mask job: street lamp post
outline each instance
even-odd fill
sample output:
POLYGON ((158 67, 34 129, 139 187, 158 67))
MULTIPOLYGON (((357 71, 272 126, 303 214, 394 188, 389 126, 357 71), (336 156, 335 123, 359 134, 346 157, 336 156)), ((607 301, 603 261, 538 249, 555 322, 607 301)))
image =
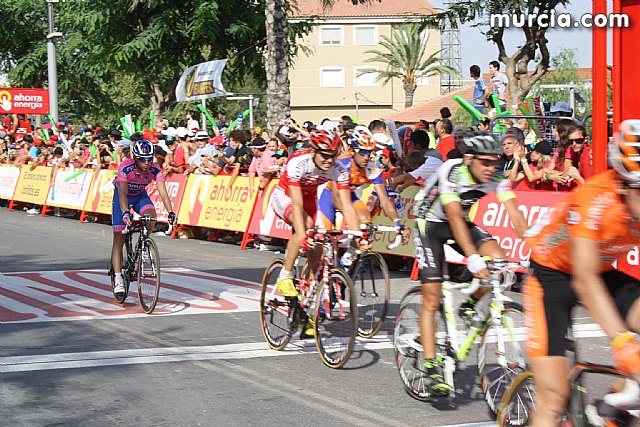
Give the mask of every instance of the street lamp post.
POLYGON ((48 77, 50 113, 57 122, 58 118, 58 106, 57 73, 56 54, 54 40, 57 37, 61 37, 62 33, 54 31, 53 3, 58 3, 60 0, 46 0, 48 8, 48 28, 47 41, 48 63, 48 77))
POLYGON ((246 96, 227 96, 226 99, 229 100, 248 100, 249 102, 249 112, 250 128, 252 129, 254 126, 253 115, 254 99, 255 99, 253 95, 250 95, 246 96))

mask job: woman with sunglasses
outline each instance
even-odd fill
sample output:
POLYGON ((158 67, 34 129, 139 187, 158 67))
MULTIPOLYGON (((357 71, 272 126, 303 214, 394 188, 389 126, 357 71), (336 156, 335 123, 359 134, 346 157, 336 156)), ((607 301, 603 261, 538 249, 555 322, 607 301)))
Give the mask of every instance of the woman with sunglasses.
MULTIPOLYGON (((154 162, 155 148, 153 144, 147 140, 139 140, 131 144, 131 153, 134 157, 126 159, 121 163, 114 181, 114 191, 112 209, 112 226, 113 232, 112 263, 115 274, 115 287, 113 292, 118 296, 122 295, 125 291, 122 273, 122 254, 125 237, 122 233, 126 226, 131 224, 131 216, 129 206, 133 206, 134 211, 143 215, 156 216, 155 208, 148 195, 146 189, 151 182, 156 181, 157 190, 168 213, 169 221, 173 225, 178 219, 173 211, 172 204, 166 189, 165 178, 161 168, 154 162)), ((150 230, 153 230, 155 223, 150 223, 150 230)))
MULTIPOLYGON (((416 258, 420 266, 423 300, 420 316, 420 334, 424 352, 425 380, 434 396, 449 395, 450 389, 443 376, 442 360, 436 358, 435 339, 435 315, 440 307, 445 258, 444 244, 451 239, 456 241, 452 247, 466 257, 468 270, 477 278, 487 278, 490 274, 483 256, 489 256, 493 259, 507 259, 504 251, 488 232, 472 223, 469 217, 470 210, 479 199, 492 192, 496 193, 499 201, 503 203, 517 232, 523 233, 527 228, 526 220, 520 211, 509 180, 499 175, 496 170, 503 152, 502 142, 489 132, 474 132, 464 136, 459 148, 464 158, 450 159, 444 163, 415 198, 414 211, 416 218, 415 246, 416 258)), ((480 288, 460 308, 459 314, 465 321, 475 315, 474 305, 488 289, 480 288)))

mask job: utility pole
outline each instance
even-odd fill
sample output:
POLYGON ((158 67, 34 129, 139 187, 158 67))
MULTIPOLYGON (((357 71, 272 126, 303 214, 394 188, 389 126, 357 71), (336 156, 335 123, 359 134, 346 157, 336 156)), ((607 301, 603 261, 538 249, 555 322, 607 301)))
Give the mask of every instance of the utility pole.
POLYGON ((54 24, 53 3, 58 3, 60 0, 46 0, 48 8, 48 28, 47 41, 48 63, 48 85, 49 95, 50 113, 57 122, 58 118, 58 94, 57 71, 56 54, 54 42, 54 39, 62 36, 62 33, 55 31, 54 24))

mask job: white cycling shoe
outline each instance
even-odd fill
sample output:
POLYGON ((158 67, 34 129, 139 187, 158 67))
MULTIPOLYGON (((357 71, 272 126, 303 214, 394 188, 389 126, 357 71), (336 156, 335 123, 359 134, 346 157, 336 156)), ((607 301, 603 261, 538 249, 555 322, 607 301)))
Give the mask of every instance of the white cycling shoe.
POLYGON ((114 294, 124 294, 125 292, 125 288, 124 281, 122 277, 117 277, 117 275, 114 279, 114 291, 113 289, 114 294))

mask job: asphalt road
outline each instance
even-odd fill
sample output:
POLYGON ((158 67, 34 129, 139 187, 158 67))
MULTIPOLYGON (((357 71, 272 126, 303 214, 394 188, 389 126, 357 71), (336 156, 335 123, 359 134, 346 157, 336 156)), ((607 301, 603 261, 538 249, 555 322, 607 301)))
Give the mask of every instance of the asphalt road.
MULTIPOLYGON (((156 236, 164 269, 161 299, 154 315, 143 315, 133 296, 124 307, 114 304, 105 270, 111 247, 111 226, 55 217, 28 216, 23 212, 0 208, 0 409, 1 424, 9 426, 86 426, 137 425, 141 426, 242 425, 413 425, 436 426, 468 424, 491 425, 491 418, 474 379, 476 359, 474 355, 455 379, 460 388, 455 408, 439 407, 411 399, 403 390, 395 366, 389 336, 399 300, 411 285, 407 273, 393 273, 391 315, 377 338, 360 342, 344 369, 333 370, 323 366, 312 341, 293 340, 282 353, 268 349, 259 326, 257 285, 268 262, 281 255, 253 249, 242 252, 237 245, 156 236)), ((607 360, 602 338, 586 338, 584 344, 595 357, 607 360)))

